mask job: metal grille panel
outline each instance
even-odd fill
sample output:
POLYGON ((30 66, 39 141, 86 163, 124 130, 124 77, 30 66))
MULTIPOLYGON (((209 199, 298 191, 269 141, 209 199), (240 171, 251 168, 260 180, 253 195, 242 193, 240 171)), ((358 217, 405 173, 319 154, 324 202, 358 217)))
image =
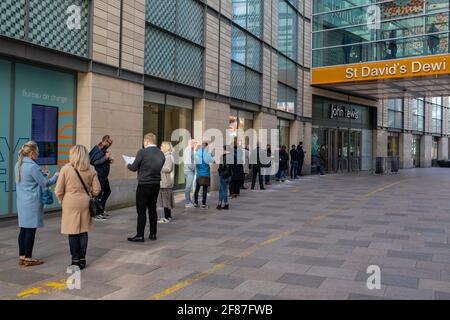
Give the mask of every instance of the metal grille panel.
POLYGON ((23 38, 25 28, 24 24, 25 10, 25 0, 2 0, 0 3, 0 34, 10 37, 19 38, 23 38))

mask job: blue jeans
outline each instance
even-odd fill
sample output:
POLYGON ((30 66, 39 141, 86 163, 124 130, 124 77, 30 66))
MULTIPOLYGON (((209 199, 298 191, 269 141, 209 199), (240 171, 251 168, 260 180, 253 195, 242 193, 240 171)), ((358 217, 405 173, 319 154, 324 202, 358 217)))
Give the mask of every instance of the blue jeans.
POLYGON ((206 205, 207 197, 208 186, 204 185, 205 186, 201 186, 199 183, 199 177, 197 177, 196 182, 195 190, 194 195, 194 203, 197 204, 198 204, 199 192, 201 187, 203 187, 202 196, 202 205, 206 205))
POLYGON ((298 161, 291 161, 290 175, 291 179, 295 179, 297 178, 298 166, 298 161))
POLYGON ((226 205, 228 202, 228 194, 229 186, 231 179, 231 177, 225 178, 220 177, 219 199, 220 204, 221 203, 224 202, 226 205))
POLYGON ((279 180, 285 180, 286 176, 286 170, 284 169, 279 169, 276 175, 276 178, 279 180))
POLYGON ((189 204, 192 203, 191 198, 191 191, 192 191, 195 174, 195 172, 191 171, 185 171, 185 178, 186 182, 185 187, 185 204, 189 204))

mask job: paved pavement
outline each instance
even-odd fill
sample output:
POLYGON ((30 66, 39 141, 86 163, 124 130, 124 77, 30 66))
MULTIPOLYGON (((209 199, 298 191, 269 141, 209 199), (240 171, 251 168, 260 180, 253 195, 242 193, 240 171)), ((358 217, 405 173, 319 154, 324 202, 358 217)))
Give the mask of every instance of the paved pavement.
POLYGON ((95 229, 90 233, 87 269, 81 272, 81 289, 68 290, 66 268, 70 260, 67 239, 59 233, 59 217, 46 218, 46 227, 38 232, 34 255, 47 261, 44 265, 31 268, 17 267, 17 227, 0 227, 0 299, 450 299, 450 214, 449 199, 450 169, 407 169, 396 175, 372 176, 367 174, 315 176, 271 186, 267 191, 244 191, 242 197, 232 201, 229 212, 215 210, 216 193, 212 193, 209 210, 176 208, 174 223, 159 226, 158 241, 135 244, 126 241, 127 236, 134 235, 136 215, 133 207, 112 212, 112 218, 106 222, 95 222, 95 229), (369 276, 366 272, 369 265, 378 265, 381 269, 381 289, 368 290, 366 281, 369 276))

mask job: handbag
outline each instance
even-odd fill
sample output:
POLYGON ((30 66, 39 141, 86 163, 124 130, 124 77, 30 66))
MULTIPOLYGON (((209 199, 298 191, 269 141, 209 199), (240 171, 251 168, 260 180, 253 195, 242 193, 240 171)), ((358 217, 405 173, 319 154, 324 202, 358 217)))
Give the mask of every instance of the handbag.
POLYGON ((98 199, 93 198, 89 192, 81 176, 76 168, 74 168, 75 172, 76 172, 79 179, 85 191, 89 197, 90 198, 89 203, 89 208, 90 216, 93 217, 97 216, 99 213, 103 211, 103 207, 98 199))
POLYGON ((54 203, 54 199, 52 191, 48 188, 47 188, 43 190, 41 196, 41 201, 43 205, 51 205, 54 203))
MULTIPOLYGON (((198 182, 200 186, 210 186, 211 180, 210 176, 199 176, 198 182)), ((202 165, 204 162, 204 152, 202 149, 202 165)))
POLYGON ((210 186, 211 180, 211 178, 207 176, 200 176, 198 180, 199 185, 202 186, 210 186))

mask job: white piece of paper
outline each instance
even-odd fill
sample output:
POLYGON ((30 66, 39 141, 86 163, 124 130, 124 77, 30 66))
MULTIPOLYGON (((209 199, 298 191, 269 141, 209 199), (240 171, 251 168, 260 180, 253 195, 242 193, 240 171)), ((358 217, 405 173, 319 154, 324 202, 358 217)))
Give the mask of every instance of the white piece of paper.
POLYGON ((122 156, 124 160, 127 165, 130 164, 130 165, 134 163, 135 159, 135 157, 131 157, 124 155, 122 155, 122 156))

